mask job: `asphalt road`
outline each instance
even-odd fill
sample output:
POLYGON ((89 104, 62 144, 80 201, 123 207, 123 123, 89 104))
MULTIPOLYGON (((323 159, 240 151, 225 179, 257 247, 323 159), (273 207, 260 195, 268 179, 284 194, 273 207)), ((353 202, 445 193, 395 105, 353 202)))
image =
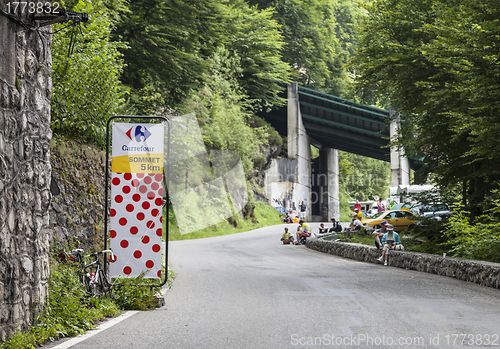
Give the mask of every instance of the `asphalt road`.
POLYGON ((206 239, 171 242, 169 264, 178 275, 173 287, 165 295, 166 304, 163 308, 147 312, 140 312, 112 327, 73 346, 74 349, 85 348, 267 348, 471 348, 500 347, 500 291, 450 278, 346 259, 310 250, 303 246, 282 245, 279 240, 285 224, 232 235, 206 239))

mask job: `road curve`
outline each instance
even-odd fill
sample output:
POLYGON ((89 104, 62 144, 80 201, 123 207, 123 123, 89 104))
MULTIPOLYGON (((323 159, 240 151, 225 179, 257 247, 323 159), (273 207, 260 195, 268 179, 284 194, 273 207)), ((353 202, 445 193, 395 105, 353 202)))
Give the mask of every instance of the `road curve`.
POLYGON ((147 312, 139 312, 116 325, 71 347, 73 348, 170 348, 174 349, 195 348, 409 348, 471 348, 500 347, 500 291, 450 278, 350 260, 308 249, 304 246, 283 245, 279 242, 284 225, 294 230, 296 225, 289 224, 263 228, 248 232, 213 238, 170 242, 170 266, 178 275, 173 287, 165 296, 166 304, 163 308, 147 312))

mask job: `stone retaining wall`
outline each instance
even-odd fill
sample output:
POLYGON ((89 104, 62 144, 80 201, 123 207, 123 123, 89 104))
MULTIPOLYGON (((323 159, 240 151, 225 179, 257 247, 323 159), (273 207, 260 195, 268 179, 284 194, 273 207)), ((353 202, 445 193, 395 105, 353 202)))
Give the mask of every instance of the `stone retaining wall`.
POLYGON ((95 147, 78 143, 55 135, 51 142, 52 185, 56 187, 49 209, 49 228, 52 233, 52 245, 58 248, 82 248, 86 251, 101 250, 104 246, 103 234, 104 230, 103 226, 105 187, 105 153, 95 147))
MULTIPOLYGON (((485 286, 500 289, 500 263, 495 263, 457 258, 447 257, 423 253, 419 253, 404 251, 391 251, 388 260, 388 265, 390 266, 451 277, 461 280, 476 283, 485 286)), ((327 241, 319 239, 307 239, 306 247, 322 252, 337 255, 343 257, 365 262, 378 263, 376 259, 380 257, 381 251, 377 250, 374 246, 362 245, 362 244, 327 241)))
MULTIPOLYGON (((49 269, 49 252, 50 232, 48 228, 49 219, 48 208, 51 200, 50 185, 51 170, 50 159, 50 140, 52 134, 50 124, 51 74, 50 27, 42 28, 39 33, 28 30, 8 17, 0 14, 0 227, 0 342, 16 330, 26 330, 43 308, 48 287, 49 269)), ((24 23, 34 25, 29 13, 18 13, 24 23)), ((0 0, 0 8, 6 9, 8 0, 0 0)))

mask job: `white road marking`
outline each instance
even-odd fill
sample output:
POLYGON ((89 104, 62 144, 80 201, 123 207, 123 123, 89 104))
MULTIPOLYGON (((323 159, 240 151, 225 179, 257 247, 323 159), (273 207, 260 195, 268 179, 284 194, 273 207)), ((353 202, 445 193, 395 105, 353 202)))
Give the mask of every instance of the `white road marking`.
MULTIPOLYGON (((84 334, 67 340, 62 343, 50 348, 53 349, 66 349, 71 347, 99 333, 113 326, 130 317, 139 312, 140 311, 126 311, 117 317, 105 322, 98 326, 94 330, 90 330, 84 334)), ((163 296, 169 289, 168 285, 164 285, 161 292, 163 296)), ((166 270, 171 270, 168 266, 166 270)))
POLYGON ((90 330, 83 335, 76 337, 70 339, 52 348, 53 349, 66 349, 71 347, 99 333, 115 325, 131 316, 139 312, 137 311, 126 311, 117 317, 110 320, 100 325, 94 330, 90 330))

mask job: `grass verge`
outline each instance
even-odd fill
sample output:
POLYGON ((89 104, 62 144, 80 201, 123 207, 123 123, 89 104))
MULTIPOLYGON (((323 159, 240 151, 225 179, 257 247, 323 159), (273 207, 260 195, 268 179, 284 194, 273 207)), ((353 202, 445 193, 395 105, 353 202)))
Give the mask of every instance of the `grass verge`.
POLYGON ((169 223, 169 241, 194 239, 225 235, 237 233, 251 230, 266 226, 269 226, 283 223, 277 210, 266 203, 262 202, 256 202, 252 218, 244 219, 238 214, 217 224, 191 233, 185 234, 181 233, 175 219, 175 215, 170 210, 169 223))
MULTIPOLYGON (((122 310, 134 309, 141 310, 148 310, 154 308, 157 302, 154 296, 155 289, 150 287, 151 280, 136 278, 124 280, 119 280, 117 285, 110 298, 96 299, 89 299, 82 283, 79 266, 75 263, 59 263, 56 253, 51 259, 48 296, 42 313, 34 319, 32 327, 26 331, 17 331, 9 337, 7 341, 0 343, 0 349, 14 349, 35 348, 48 342, 52 342, 60 338, 77 336, 94 327, 101 321, 107 318, 118 316, 122 310)), ((170 283, 176 276, 170 271, 169 276, 170 283)))
MULTIPOLYGON (((60 263, 54 256, 51 260, 51 271, 48 298, 42 314, 35 319, 34 324, 30 330, 16 332, 6 341, 0 344, 0 349, 11 349, 34 348, 59 338, 77 336, 94 327, 102 320, 119 315, 121 311, 130 309, 145 310, 151 309, 157 304, 153 295, 156 289, 152 289, 148 286, 149 280, 120 280, 111 298, 91 300, 90 305, 81 281, 78 266, 69 264, 60 263)), ((283 223, 279 217, 279 212, 271 206, 262 202, 256 202, 251 218, 245 220, 238 214, 233 217, 218 224, 189 234, 181 234, 175 220, 175 216, 171 212, 170 219, 169 240, 181 240, 210 237, 231 234, 283 223)), ((173 280, 175 276, 172 272, 169 276, 169 280, 173 280)))
POLYGON ((366 232, 362 232, 354 234, 355 233, 352 234, 348 237, 343 238, 342 241, 346 242, 359 243, 366 245, 369 245, 374 246, 374 241, 375 241, 371 233, 364 231, 366 232))

